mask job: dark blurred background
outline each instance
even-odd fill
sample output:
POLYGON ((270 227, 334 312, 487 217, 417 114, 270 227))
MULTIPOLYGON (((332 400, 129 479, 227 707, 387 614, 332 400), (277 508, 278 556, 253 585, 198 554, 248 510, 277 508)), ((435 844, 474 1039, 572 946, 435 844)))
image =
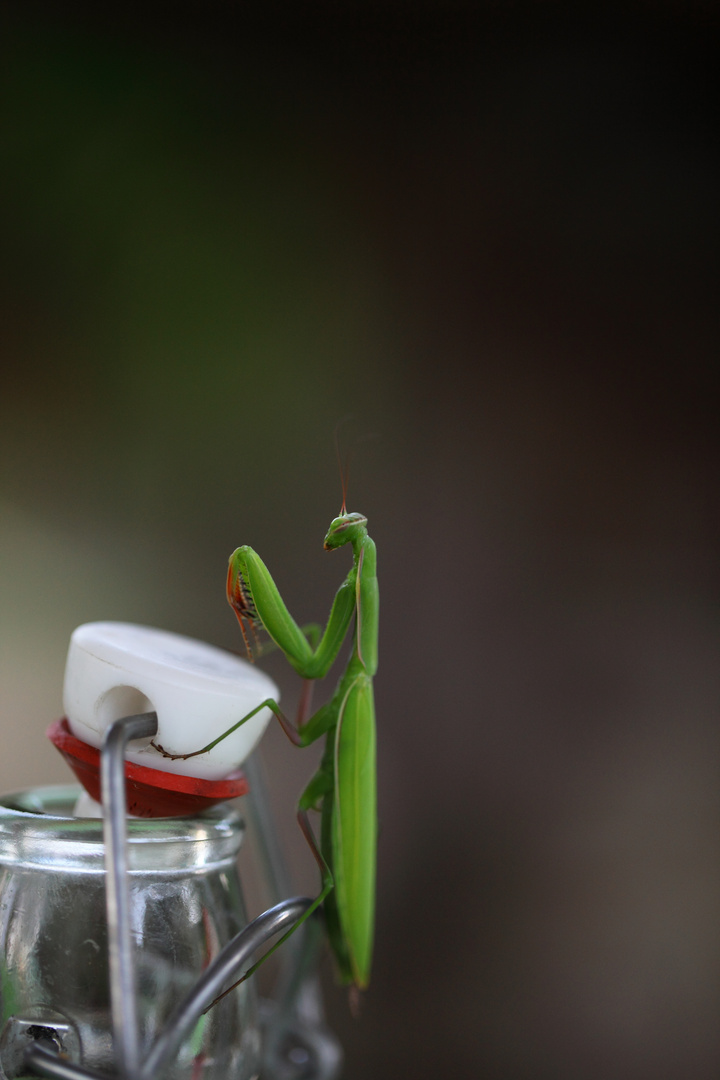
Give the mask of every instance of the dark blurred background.
MULTIPOLYGON (((341 501, 332 430, 345 414, 344 446, 354 446, 349 505, 366 513, 378 547, 382 602, 381 665, 377 680, 381 831, 375 981, 355 1022, 327 967, 327 1006, 347 1052, 346 1080, 455 1077, 489 1080, 711 1080, 720 1070, 720 876, 718 872, 718 225, 718 9, 703 4, 329 4, 247 6, 231 3, 6 5, 0 7, 0 321, 1 789, 68 779, 43 730, 59 713, 68 634, 84 620, 119 619, 162 626, 235 649, 242 646, 223 592, 227 554, 242 542, 260 551, 299 620, 324 619, 348 559, 322 552, 322 538, 341 501)), ((313 762, 271 730, 264 746, 286 845, 304 889, 315 888, 313 865, 293 824, 293 805, 313 762)), ((266 660, 291 709, 298 684, 280 658, 266 660)))

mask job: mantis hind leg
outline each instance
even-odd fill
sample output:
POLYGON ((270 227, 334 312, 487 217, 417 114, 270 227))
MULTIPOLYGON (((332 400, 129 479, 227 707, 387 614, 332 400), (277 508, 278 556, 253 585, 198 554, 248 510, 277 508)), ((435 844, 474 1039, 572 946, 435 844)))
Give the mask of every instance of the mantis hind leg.
POLYGON ((343 984, 354 983, 354 975, 345 937, 341 925, 335 897, 334 880, 332 868, 332 811, 334 795, 334 776, 321 766, 303 792, 298 803, 297 818, 299 826, 320 870, 321 878, 321 890, 312 904, 302 916, 255 965, 251 967, 235 985, 251 976, 277 948, 300 928, 305 921, 323 904, 327 932, 343 984), (322 813, 321 844, 317 843, 308 815, 310 809, 318 810, 322 813))
POLYGON ((298 806, 298 821, 304 836, 320 869, 322 888, 313 908, 322 902, 328 936, 336 961, 341 982, 345 984, 354 982, 352 967, 344 933, 342 929, 337 903, 333 867, 332 820, 334 797, 334 778, 331 759, 327 764, 323 764, 302 793, 298 806), (311 809, 321 812, 321 828, 319 846, 306 813, 311 809))
POLYGON ((332 795, 332 778, 321 770, 311 780, 302 795, 298 806, 297 819, 304 836, 318 864, 321 874, 321 891, 311 905, 287 932, 254 964, 234 983, 220 994, 203 1012, 206 1013, 228 994, 252 975, 284 942, 290 938, 319 907, 333 890, 334 882, 331 870, 317 844, 307 813, 309 808, 316 808, 318 800, 327 795, 329 782, 330 786, 330 799, 332 795))

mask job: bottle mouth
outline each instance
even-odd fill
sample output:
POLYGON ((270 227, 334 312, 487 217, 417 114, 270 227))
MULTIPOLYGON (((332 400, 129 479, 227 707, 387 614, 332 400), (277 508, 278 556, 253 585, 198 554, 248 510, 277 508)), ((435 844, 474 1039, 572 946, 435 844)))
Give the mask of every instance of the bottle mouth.
MULTIPOLYGON (((97 818, 81 818, 73 816, 73 809, 82 790, 78 784, 29 788, 0 796, 0 867, 40 868, 59 871, 105 872, 103 833, 103 821, 97 818)), ((222 801, 191 817, 129 818, 127 822, 129 872, 145 874, 189 873, 207 871, 233 864, 243 840, 244 823, 237 807, 222 801)))

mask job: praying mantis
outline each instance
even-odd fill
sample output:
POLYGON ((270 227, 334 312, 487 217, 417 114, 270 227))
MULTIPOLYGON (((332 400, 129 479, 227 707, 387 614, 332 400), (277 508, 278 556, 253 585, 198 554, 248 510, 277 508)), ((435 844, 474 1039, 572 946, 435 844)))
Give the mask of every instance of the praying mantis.
MULTIPOLYGON (((294 745, 305 747, 326 735, 325 750, 318 768, 298 800, 298 821, 320 867, 322 881, 321 892, 304 915, 277 945, 287 937, 322 903, 327 932, 341 982, 364 990, 369 983, 374 929, 375 875, 377 828, 376 799, 376 741, 373 680, 377 667, 378 639, 378 588, 376 572, 376 545, 367 533, 367 518, 361 513, 347 513, 344 498, 340 514, 332 521, 324 539, 324 548, 329 551, 350 544, 353 555, 352 567, 336 593, 324 632, 317 625, 301 628, 291 616, 265 564, 250 546, 238 547, 229 559, 226 596, 239 621, 249 659, 253 659, 247 627, 253 635, 259 622, 299 675, 307 681, 322 678, 329 672, 355 616, 351 654, 330 701, 308 718, 311 682, 306 682, 294 726, 285 716, 274 698, 265 700, 222 735, 195 753, 207 752, 263 708, 269 707, 294 745), (319 847, 307 817, 311 809, 321 812, 319 847)), ((247 978, 262 960, 246 973, 247 978)))

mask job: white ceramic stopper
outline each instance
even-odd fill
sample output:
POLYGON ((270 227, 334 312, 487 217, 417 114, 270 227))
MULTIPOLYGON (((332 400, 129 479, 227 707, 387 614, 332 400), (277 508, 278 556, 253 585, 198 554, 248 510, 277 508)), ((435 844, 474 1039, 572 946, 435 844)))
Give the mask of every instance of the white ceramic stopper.
MULTIPOLYGON (((124 623, 99 622, 80 625, 71 636, 66 667, 63 700, 70 728, 75 737, 99 748, 109 723, 123 716, 155 711, 158 717, 158 732, 154 740, 171 754, 186 754, 197 750, 219 736, 268 697, 278 699, 278 690, 272 680, 251 664, 216 647, 166 631, 124 623)), ((147 767, 210 779, 220 779, 235 768, 253 751, 273 713, 266 707, 208 752, 184 761, 164 757, 146 740, 134 740, 128 747, 126 759, 147 767)))

